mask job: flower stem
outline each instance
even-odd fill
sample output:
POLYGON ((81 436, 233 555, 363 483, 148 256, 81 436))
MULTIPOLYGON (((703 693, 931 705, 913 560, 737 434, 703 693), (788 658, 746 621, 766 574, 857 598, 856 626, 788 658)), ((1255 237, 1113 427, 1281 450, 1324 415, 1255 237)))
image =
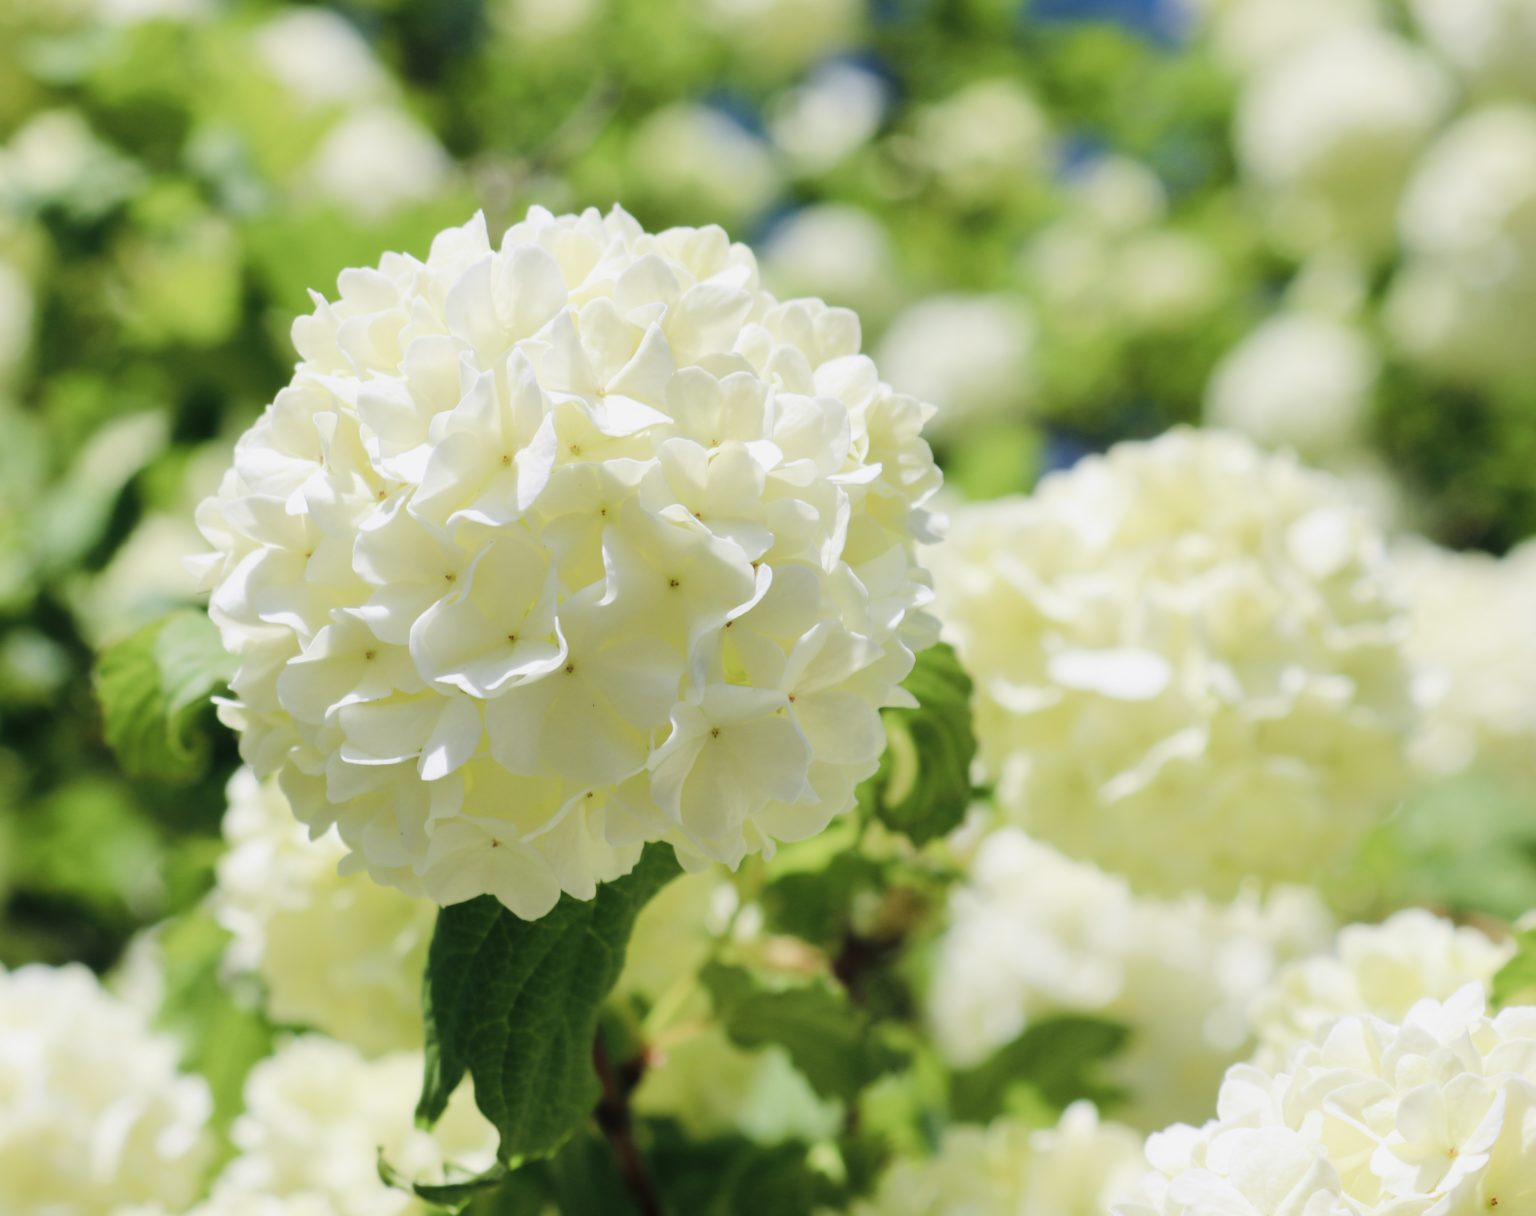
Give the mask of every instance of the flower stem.
POLYGON ((593 1041, 593 1061, 603 1091, 596 1110, 596 1119, 614 1154, 620 1175, 635 1204, 637 1216, 663 1216, 663 1209, 644 1158, 635 1140, 629 1097, 644 1071, 644 1058, 616 1071, 609 1057, 600 1032, 593 1041))

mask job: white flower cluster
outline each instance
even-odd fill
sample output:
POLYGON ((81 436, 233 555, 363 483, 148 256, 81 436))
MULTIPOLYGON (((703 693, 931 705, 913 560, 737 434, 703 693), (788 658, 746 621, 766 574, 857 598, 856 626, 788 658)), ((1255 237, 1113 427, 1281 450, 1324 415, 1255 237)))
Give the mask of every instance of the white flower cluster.
POLYGON ((1373 343, 1358 326, 1322 315, 1294 311, 1276 314, 1253 329, 1216 367, 1206 388, 1205 415, 1210 423, 1246 434, 1265 447, 1290 447, 1316 462, 1357 448, 1364 438, 1381 362, 1373 343))
POLYGON ((1282 968, 1271 985, 1254 1003, 1253 1021, 1261 1042, 1256 1062, 1265 1067, 1279 1067, 1296 1044, 1313 1039, 1332 1022, 1347 1015, 1368 1014, 1390 1021, 1400 1021, 1422 999, 1446 1000, 1469 983, 1486 984, 1513 954, 1513 942, 1496 942, 1474 927, 1460 927, 1420 908, 1399 911, 1380 925, 1353 924, 1342 929, 1332 952, 1289 963, 1282 968))
POLYGON ((228 962, 237 970, 254 972, 264 982, 267 1012, 279 1024, 312 1027, 372 1054, 418 1046, 421 1040, 420 982, 436 912, 433 904, 375 884, 364 874, 341 875, 337 869, 347 850, 332 830, 312 841, 274 782, 260 783, 248 769, 241 769, 230 780, 224 834, 230 850, 219 860, 212 906, 220 923, 234 935, 228 962))
POLYGON ((1039 1128, 1002 1118, 985 1128, 961 1126, 949 1128, 936 1155, 928 1160, 901 1160, 886 1172, 872 1198, 854 1206, 854 1216, 1101 1216, 1112 1202, 1128 1196, 1144 1170, 1141 1135, 1126 1127, 1101 1121, 1092 1104, 1080 1101, 1067 1109, 1055 1127, 1039 1128))
POLYGON ((1217 1118, 1202 1128, 1178 1126, 1150 1138, 1146 1153, 1153 1167, 1132 1200, 1114 1206, 1115 1216, 1211 1216, 1215 1213, 1272 1216, 1447 1216, 1530 1211, 1536 1206, 1536 1008, 1516 1006, 1489 1018, 1480 986, 1469 985, 1445 1002, 1422 1001, 1398 1024, 1363 1015, 1336 1021, 1317 1042, 1299 1046, 1279 1072, 1241 1064, 1230 1071, 1221 1091, 1217 1118))
POLYGON ((1131 1092, 1124 1117, 1140 1126, 1157 1127, 1208 1112, 1225 1068, 1243 1058, 1253 1039, 1248 1010, 1283 963, 1324 949, 1332 927, 1318 896, 1305 888, 1284 889, 1263 900, 1249 894, 1226 906, 1193 895, 1171 901, 1136 898, 1123 880, 1063 857, 1008 827, 988 835, 970 863, 967 882, 951 895, 946 929, 938 944, 927 1008, 941 1050, 955 1066, 975 1066, 1038 1020, 1065 1013, 1085 1013, 1123 1023, 1131 1029, 1130 1042, 1113 1064, 1113 1075, 1131 1092))
POLYGON ((1180 430, 1149 443, 1127 443, 1044 481, 1033 496, 962 508, 935 559, 941 616, 976 682, 976 721, 981 758, 1004 811, 1042 841, 1121 873, 1147 894, 1200 889, 1225 898, 1252 876, 1269 881, 1309 880, 1349 855, 1365 831, 1387 813, 1407 768, 1405 741, 1414 719, 1400 613, 1385 574, 1382 539, 1335 481, 1230 434, 1180 430))
POLYGON ((1400 203, 1399 222, 1406 257, 1388 297, 1385 318, 1391 335, 1406 354, 1432 369, 1477 386, 1529 370, 1528 318, 1536 303, 1536 182, 1536 108, 1505 103, 1472 111, 1444 132, 1423 157, 1400 203))
POLYGON ((1166 224, 1170 202, 1163 184, 1151 170, 1131 158, 1107 154, 1075 169, 1063 184, 1067 192, 1066 214, 1037 233, 1023 249, 1019 264, 1040 310, 1047 354, 1082 349, 1092 360, 1103 360, 1107 342, 1139 335, 1160 334, 1196 327, 1220 304, 1226 290, 1226 270, 1220 255, 1204 239, 1166 224))
POLYGON ((291 1039, 253 1069, 245 1084, 245 1109, 235 1122, 231 1136, 239 1154, 220 1174, 206 1212, 211 1216, 228 1212, 266 1216, 259 1200, 282 1199, 307 1216, 307 1204, 332 1216, 426 1216, 429 1207, 406 1192, 386 1186, 379 1176, 379 1155, 405 1177, 417 1181, 442 1181, 446 1163, 479 1173, 494 1163, 497 1140, 495 1129, 476 1111, 468 1084, 456 1092, 442 1120, 429 1133, 414 1127, 413 1114, 423 1068, 420 1052, 401 1052, 369 1061, 347 1045, 317 1036, 291 1039))
POLYGON ((975 81, 917 112, 911 152, 918 164, 932 174, 945 191, 967 204, 994 201, 1021 187, 1042 180, 1048 172, 1053 145, 1049 121, 1033 95, 1014 77, 997 77, 975 81))
POLYGON ((1451 101, 1450 85, 1435 58, 1384 28, 1349 25, 1305 42, 1258 71, 1245 86, 1237 107, 1235 142, 1240 165, 1254 184, 1271 197, 1276 232, 1301 249, 1345 243, 1375 246, 1390 232, 1396 202, 1417 154, 1432 135, 1451 101))
POLYGON ((1393 555, 1408 600, 1410 624, 1408 652, 1416 670, 1416 687, 1423 707, 1423 721, 1415 741, 1414 756, 1431 774, 1454 775, 1477 764, 1527 786, 1536 781, 1536 594, 1536 543, 1526 543, 1500 559, 1484 554, 1446 551, 1421 540, 1400 543, 1393 555))
POLYGON ((857 318, 813 300, 778 302, 759 287, 755 259, 716 227, 649 234, 620 209, 559 218, 537 208, 493 249, 482 218, 438 236, 426 261, 388 254, 377 269, 344 271, 338 300, 295 322, 299 372, 242 440, 219 494, 200 507, 213 619, 241 663, 224 719, 241 730, 243 754, 260 777, 278 773, 297 816, 318 833, 331 825, 375 879, 449 903, 491 892, 522 917, 542 916, 563 891, 582 898, 634 865, 646 840, 669 840, 688 863, 728 862, 817 832, 846 808, 885 745, 878 709, 905 697, 898 687, 933 625, 918 608, 931 594, 914 555, 939 476, 920 431, 928 408, 887 388, 860 349, 857 318))
POLYGON ((895 317, 881 337, 875 353, 883 372, 897 388, 933 403, 938 410, 929 429, 937 434, 956 435, 968 424, 995 418, 1011 419, 1026 415, 1035 398, 1033 351, 1036 341, 1036 327, 1031 308, 1021 297, 1004 293, 982 294, 949 293, 929 296, 909 306, 895 317))
POLYGON ((1408 6, 1425 38, 1466 76, 1476 91, 1484 92, 1512 92, 1529 96, 1536 92, 1531 67, 1536 51, 1536 7, 1527 0, 1408 0, 1408 6))
POLYGON ((0 973, 0 1212, 54 1216, 109 1216, 123 1206, 146 1203, 181 1212, 199 1196, 214 1145, 206 1130, 212 1102, 206 1085, 199 1079, 177 1075, 177 1045, 169 1038, 151 1033, 139 1011, 103 990, 93 975, 79 964, 56 968, 34 965, 0 973))

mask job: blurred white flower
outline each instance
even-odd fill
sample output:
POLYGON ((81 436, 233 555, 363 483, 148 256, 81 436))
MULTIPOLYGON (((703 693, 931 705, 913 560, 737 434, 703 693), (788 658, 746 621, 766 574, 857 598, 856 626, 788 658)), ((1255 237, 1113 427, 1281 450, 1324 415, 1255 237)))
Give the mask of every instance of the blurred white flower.
MULTIPOLYGON (((474 1106, 471 1086, 457 1089, 444 1115, 430 1133, 414 1126, 414 1109, 424 1066, 419 1052, 403 1052, 368 1061, 349 1046, 317 1036, 302 1036, 289 1041, 253 1068, 245 1083, 245 1110, 234 1122, 231 1136, 239 1155, 223 1170, 215 1184, 209 1216, 229 1211, 244 1215, 255 1197, 324 1201, 329 1216, 427 1216, 430 1207, 404 1191, 387 1187, 379 1176, 379 1157, 412 1181, 441 1181, 447 1163, 475 1173, 488 1169, 495 1160, 497 1133, 474 1106)), ((267 1216, 258 1205, 251 1216, 267 1216)))
POLYGON ((206 1125, 212 1110, 209 1091, 201 1079, 177 1075, 178 1048, 170 1038, 152 1033, 142 1012, 104 991, 87 968, 73 964, 58 969, 33 964, 8 972, 0 967, 0 1211, 18 1216, 108 1216, 131 1204, 159 1205, 181 1212, 198 1197, 214 1153, 206 1125))
POLYGON ((200 508, 214 618, 241 663, 225 713, 258 775, 279 773, 297 816, 318 833, 334 823, 353 854, 346 865, 446 904, 491 892, 522 917, 542 916, 564 891, 582 899, 634 865, 646 840, 669 840, 689 865, 727 862, 814 834, 847 808, 885 746, 879 707, 906 701, 898 686, 935 627, 919 609, 931 596, 914 549, 930 537, 924 503, 940 479, 919 429, 929 409, 881 384, 852 314, 811 300, 780 304, 758 286, 756 259, 717 228, 646 234, 624 211, 557 218, 537 208, 492 250, 482 218, 439 235, 427 261, 387 254, 378 269, 343 272, 339 299, 295 323, 300 371, 240 444, 220 494, 200 508))
POLYGON ((1311 1216, 1394 1216, 1527 1211, 1536 1201, 1536 1008, 1515 1006, 1488 1018, 1480 985, 1469 985, 1443 1003, 1427 999, 1411 1008, 1401 1025, 1367 1015, 1346 1017, 1332 1024, 1315 1043, 1302 1044, 1275 1070, 1239 1064, 1227 1074, 1215 1119, 1200 1129, 1179 1125, 1150 1138, 1146 1150, 1153 1169, 1138 1187, 1135 1199, 1114 1206, 1115 1216, 1206 1216, 1217 1213, 1311 1216))
POLYGON ((1196 236, 1159 226, 1167 210, 1166 192, 1157 176, 1145 165, 1124 156, 1103 156, 1073 173, 1064 184, 1071 204, 1065 217, 1037 232, 1025 246, 1020 260, 1049 324, 1057 331, 1079 334, 1145 333, 1186 328, 1209 315, 1221 298, 1226 276, 1220 257, 1210 245, 1196 236))
POLYGON ((1024 416, 1033 404, 1036 327, 1031 309, 1024 297, 1001 294, 939 294, 917 301, 895 316, 878 343, 874 357, 895 388, 935 404, 937 411, 930 428, 935 434, 951 434, 968 423, 987 418, 1024 416))
POLYGON ((1408 646, 1424 717, 1413 755, 1431 774, 1452 775, 1483 765, 1527 789, 1536 779, 1536 570, 1536 542, 1528 542, 1502 558, 1443 550, 1424 541, 1402 541, 1393 554, 1409 605, 1410 632, 1408 646))
POLYGON ((297 8, 280 10, 252 30, 253 46, 267 71, 308 106, 351 104, 379 100, 392 94, 392 82, 355 26, 342 16, 326 8, 297 8))
POLYGON ((492 9, 492 15, 513 38, 526 45, 537 46, 583 33, 598 16, 602 7, 602 0, 501 0, 492 9))
POLYGON ((1389 330, 1407 354, 1437 370, 1478 384, 1531 367, 1527 320, 1536 303, 1536 108, 1503 104, 1471 112, 1446 131, 1421 160, 1401 203, 1400 222, 1408 262, 1394 283, 1386 311, 1389 330))
POLYGON ((1427 40, 1485 93, 1513 92, 1528 96, 1536 92, 1536 78, 1531 67, 1536 58, 1536 5, 1527 0, 1409 0, 1408 6, 1427 40))
POLYGON ((165 511, 147 515, 115 552, 111 560, 99 574, 82 580, 78 593, 71 595, 71 604, 87 638, 96 646, 121 638, 165 611, 194 602, 197 597, 197 580, 183 567, 186 559, 201 552, 207 546, 186 514, 165 511))
POLYGON ((364 219, 372 221, 404 206, 433 198, 446 186, 453 163, 434 135, 411 116, 389 105, 363 107, 347 115, 330 129, 312 156, 302 178, 320 199, 364 219))
POLYGON ((673 204, 704 210, 724 222, 740 221, 758 213, 772 201, 780 186, 779 173, 770 145, 720 109, 695 103, 677 103, 654 110, 643 119, 633 133, 628 154, 633 173, 646 190, 673 204))
POLYGON ((94 17, 107 26, 129 26, 154 20, 193 21, 212 15, 217 9, 216 0, 93 0, 94 17))
POLYGON ((1265 67, 1244 88, 1236 109, 1236 149, 1243 171, 1260 193, 1280 239, 1302 249, 1340 245, 1381 246, 1390 233, 1393 211, 1414 159, 1433 133, 1450 102, 1450 88, 1441 68, 1430 55, 1385 29, 1351 28, 1308 44, 1265 67))
POLYGON ((1191 895, 1173 901, 1138 898, 1124 880, 1063 856, 1008 827, 989 834, 970 863, 967 881, 952 894, 946 929, 939 943, 927 1006, 942 1053, 957 1066, 975 1066, 1041 1019, 1066 1013, 1086 1013, 1124 1023, 1132 1036, 1110 1071, 1131 1092, 1123 1117, 1141 1126, 1156 1127, 1209 1110, 1224 1070, 1244 1056, 1253 1041, 1248 1009, 1282 963, 1324 949, 1332 925, 1319 897, 1304 887, 1280 889, 1265 899, 1250 890, 1228 905, 1191 895))
POLYGON ((274 782, 261 783, 244 767, 230 779, 223 833, 230 849, 219 861, 212 903, 217 919, 233 936, 228 962, 235 970, 254 972, 264 982, 268 1014, 279 1024, 313 1027, 371 1054, 417 1046, 421 1040, 421 979, 436 912, 433 904, 375 884, 364 873, 340 874, 337 868, 348 852, 333 830, 312 841, 274 782))
POLYGON ((1128 1128, 1101 1120, 1090 1102, 1080 1102, 1068 1107, 1055 1127, 1040 1128, 1002 1117, 987 1127, 951 1126, 933 1158, 899 1160, 885 1172, 872 1198, 855 1204, 852 1216, 1102 1216, 1109 1204, 1128 1195, 1144 1170, 1141 1136, 1128 1128))
POLYGON ((1339 1017, 1367 1014, 1390 1021, 1400 1021, 1423 999, 1446 1000, 1470 982, 1484 986, 1514 953, 1513 941, 1496 942, 1475 928, 1459 926, 1418 908, 1398 912, 1379 925, 1356 924, 1342 928, 1332 952, 1288 963, 1254 1002, 1253 1019, 1260 1041, 1255 1063, 1269 1069, 1279 1069, 1296 1045, 1313 1040, 1339 1017))
POLYGON ((1232 72, 1243 76, 1310 44, 1347 29, 1375 26, 1383 22, 1384 14, 1379 0, 1195 0, 1205 19, 1207 34, 1218 59, 1232 72))
POLYGON ((868 210, 849 204, 825 203, 801 209, 775 227, 762 248, 762 272, 767 285, 780 297, 816 296, 858 312, 866 322, 886 314, 898 289, 899 278, 890 239, 880 220, 868 210))
POLYGON ((97 137, 81 114, 71 109, 53 109, 33 114, 0 149, 0 200, 34 204, 59 201, 101 185, 104 180, 117 187, 137 178, 138 170, 97 137))
POLYGON ((830 171, 873 137, 884 117, 890 98, 888 85, 874 73, 847 62, 832 62, 817 68, 804 82, 780 95, 773 104, 768 125, 773 140, 796 174, 814 175, 830 171))
POLYGON ((1215 368, 1206 390, 1205 415, 1207 423, 1240 431, 1266 447, 1289 447, 1315 462, 1357 448, 1363 440, 1381 362, 1373 344, 1356 326, 1322 316, 1293 312, 1274 314, 1249 333, 1215 368))
POLYGON ((1034 495, 959 508, 934 559, 941 619, 976 683, 975 708, 981 763, 1004 811, 1039 839, 1129 877, 1133 886, 1153 895, 1195 889, 1228 898, 1251 876, 1267 882, 1311 880, 1350 854, 1366 831, 1389 812, 1406 777, 1406 739, 1414 718, 1403 640, 1406 625, 1389 581, 1382 538, 1337 482, 1229 433, 1177 430, 1149 443, 1126 443, 1043 481, 1034 495))
POLYGON ((969 83, 948 97, 918 110, 913 135, 913 150, 918 162, 936 177, 947 191, 966 203, 993 202, 1024 185, 1040 181, 1048 173, 1054 144, 1048 119, 1031 93, 1014 78, 991 78, 969 83))
POLYGON ((773 72, 790 72, 857 42, 864 22, 865 0, 700 0, 702 18, 748 60, 773 72))

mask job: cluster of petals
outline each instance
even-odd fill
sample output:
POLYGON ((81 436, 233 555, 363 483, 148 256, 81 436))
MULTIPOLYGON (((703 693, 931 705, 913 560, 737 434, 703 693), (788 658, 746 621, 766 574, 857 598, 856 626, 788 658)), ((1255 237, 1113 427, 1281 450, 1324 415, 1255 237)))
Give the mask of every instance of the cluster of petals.
POLYGON ((1168 900, 1135 895, 1123 878, 1076 862, 1006 826, 986 836, 969 862, 966 881, 953 891, 935 953, 926 1011, 943 1057, 956 1067, 975 1067, 1038 1022, 1060 1015, 1082 1014, 1118 1022, 1130 1030, 1129 1042, 1107 1065, 1111 1078, 1127 1092, 1116 1116, 1145 1129, 1208 1114, 1226 1068, 1249 1055, 1252 1043, 1251 1007, 1285 964, 1327 948, 1333 923, 1319 896, 1305 887, 1280 888, 1262 896, 1250 888, 1229 904, 1191 894, 1168 900))
POLYGON ((1414 742, 1414 758, 1430 773, 1451 776, 1477 766, 1526 786, 1536 779, 1536 573, 1536 543, 1525 543, 1501 558, 1479 553, 1448 551, 1418 540, 1401 543, 1393 553, 1408 600, 1411 625, 1408 647, 1424 718, 1414 742))
POLYGON ((181 1212, 200 1194, 215 1149, 207 1128, 212 1099, 203 1080, 178 1074, 178 1044, 151 1031, 141 1011, 105 991, 89 970, 74 964, 59 968, 31 964, 10 972, 0 969, 0 1210, 8 1214, 45 1213, 49 1216, 111 1216, 120 1209, 140 1204, 181 1212))
POLYGON ((1464 1216, 1533 1210, 1536 1200, 1536 1008, 1516 1005, 1489 1017, 1480 985, 1468 985, 1444 1002, 1422 1000, 1398 1024, 1367 1015, 1345 1016, 1299 1047, 1277 1071, 1241 1064, 1230 1071, 1220 1093, 1217 1117, 1202 1128, 1178 1125, 1148 1139, 1147 1156, 1152 1168, 1131 1199, 1112 1208, 1116 1216, 1464 1216))
POLYGON ((920 430, 929 409, 881 384, 852 314, 808 299, 780 303, 760 287, 754 256, 715 227, 649 234, 618 208, 558 218, 536 208, 493 248, 482 217, 438 235, 425 262, 400 254, 340 276, 340 296, 294 324, 301 362, 291 383, 238 443, 233 467, 198 519, 215 552, 204 563, 212 616, 240 663, 224 718, 242 732, 242 753, 260 778, 277 774, 297 816, 317 833, 335 825, 355 868, 444 904, 491 892, 522 917, 543 915, 563 892, 581 898, 632 867, 646 841, 669 840, 687 864, 729 863, 815 833, 846 808, 884 746, 878 710, 905 697, 898 686, 934 628, 920 607, 931 595, 914 551, 930 534, 923 504, 940 479, 920 430))
POLYGON ((1403 639, 1406 626, 1385 561, 1383 537, 1339 482, 1228 433, 1175 430, 1151 442, 1126 443, 1046 479, 1033 495, 961 508, 934 560, 940 616, 976 682, 976 724, 984 769, 1005 812, 1038 839, 1124 875, 1145 894, 1173 894, 1194 888, 1229 898, 1247 881, 1307 881, 1344 858, 1390 809, 1407 776, 1406 739, 1415 719, 1403 639))
POLYGON ((1111 1202, 1129 1195, 1144 1169, 1141 1136, 1127 1127, 1101 1120, 1093 1105, 1083 1100, 1067 1108, 1056 1126, 1040 1128, 1005 1116, 985 1127, 959 1126, 949 1128, 933 1158, 901 1160, 886 1172, 871 1199, 856 1206, 853 1216, 1102 1216, 1111 1202))
POLYGON ((389 1187, 380 1178, 381 1159, 405 1178, 420 1182, 444 1181, 446 1166, 479 1173, 495 1162, 496 1129, 475 1110, 471 1086, 461 1087, 431 1132, 417 1128, 412 1120, 423 1068, 421 1052, 397 1052, 369 1060, 348 1045, 313 1034, 290 1039, 254 1068, 244 1084, 245 1111, 235 1121, 230 1135, 238 1154, 216 1179, 210 1201, 194 1216, 268 1215, 264 1203, 283 1202, 271 1208, 272 1216, 308 1216, 311 1211, 332 1216, 426 1216, 432 1209, 407 1191, 389 1187))
POLYGON ((338 872, 347 851, 332 829, 314 840, 296 819, 275 781, 260 782, 244 767, 231 778, 223 830, 229 849, 219 860, 212 906, 218 921, 233 937, 226 961, 235 972, 255 974, 263 984, 268 1015, 279 1025, 310 1027, 373 1054, 419 1046, 422 1034, 421 979, 436 913, 435 905, 372 882, 365 874, 338 872))
POLYGON ((1468 984, 1486 985, 1515 952, 1512 941, 1496 941, 1473 926, 1460 926, 1422 909, 1405 909, 1378 925, 1358 924, 1342 928, 1332 952, 1290 962, 1280 969, 1272 984, 1254 1001, 1253 1022, 1260 1042, 1256 1063, 1279 1066, 1296 1044, 1313 1039, 1332 1022, 1348 1014, 1370 1014, 1389 1021, 1400 1021, 1416 1003, 1425 999, 1446 1000, 1468 984))

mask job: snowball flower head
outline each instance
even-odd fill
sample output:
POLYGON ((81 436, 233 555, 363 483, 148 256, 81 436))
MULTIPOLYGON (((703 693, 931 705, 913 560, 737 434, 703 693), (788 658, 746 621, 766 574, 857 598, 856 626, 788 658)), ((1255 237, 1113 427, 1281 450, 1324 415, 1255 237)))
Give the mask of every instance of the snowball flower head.
POLYGON ((318 107, 359 102, 389 96, 391 83, 365 39, 349 21, 330 10, 319 8, 284 9, 262 23, 252 34, 254 49, 268 71, 307 106, 318 107))
POLYGON ((1155 1127, 1208 1112, 1226 1068, 1246 1056, 1252 1042, 1249 1007, 1285 962, 1321 951, 1329 939, 1332 923, 1319 898, 1309 888, 1287 888, 1262 899, 1249 892, 1227 905, 1191 895, 1170 901, 1135 896, 1125 881, 1030 840, 1014 827, 988 834, 969 863, 967 879, 951 896, 945 930, 938 943, 927 1008, 940 1050, 957 1067, 976 1066, 1039 1020, 1068 1013, 1090 1014, 1126 1024, 1131 1040, 1109 1067, 1130 1097, 1121 1117, 1140 1126, 1155 1127))
POLYGON ((1435 60, 1422 51, 1387 31, 1361 26, 1312 42, 1271 64, 1250 81, 1239 100, 1236 118, 1236 149, 1243 168, 1260 190, 1273 192, 1276 230, 1286 242, 1305 248, 1355 242, 1377 245, 1390 229, 1393 208, 1413 160, 1438 123, 1449 102, 1450 88, 1435 60))
POLYGON ((225 713, 258 777, 278 773, 297 816, 317 832, 335 824, 355 867, 444 904, 491 892, 522 917, 543 915, 563 891, 581 898, 633 867, 645 841, 669 840, 687 863, 728 862, 817 832, 847 808, 884 747, 879 707, 903 702, 899 684, 932 634, 927 576, 913 560, 939 476, 919 432, 928 409, 879 382, 852 314, 811 300, 779 303, 759 287, 755 259, 716 227, 647 234, 622 210, 557 218, 537 208, 493 250, 481 218, 439 235, 426 262, 397 254, 340 277, 340 297, 294 325, 302 360, 294 379, 237 446, 234 468, 198 517, 216 552, 208 561, 212 616, 241 663, 225 713))
POLYGON ((1227 433, 1177 430, 1149 443, 1126 443, 1045 480, 1035 494, 959 509, 949 539, 935 558, 941 616, 976 684, 975 707, 981 758, 1004 811, 1039 839, 1125 875, 1146 894, 1200 889, 1225 898, 1251 876, 1267 882, 1306 880, 1349 855, 1364 832, 1389 811, 1406 768, 1404 742, 1413 720, 1402 619, 1385 571, 1382 539, 1338 482, 1227 433))
POLYGON ((313 1027, 371 1054, 417 1046, 421 1040, 421 978, 436 911, 431 903, 373 883, 365 874, 342 875, 337 868, 348 852, 333 830, 312 841, 274 781, 259 782, 249 769, 240 769, 230 780, 224 834, 230 850, 219 860, 213 904, 217 919, 234 937, 228 960, 235 969, 256 973, 264 984, 269 1015, 280 1024, 313 1027))
POLYGON ((1036 1128, 1003 1117, 987 1127, 954 1126, 947 1131, 936 1155, 928 1160, 901 1160, 885 1173, 873 1197, 854 1206, 854 1216, 1100 1216, 1111 1202, 1127 1196, 1143 1171, 1140 1135, 1125 1127, 1101 1121, 1092 1103, 1080 1102, 1069 1107, 1054 1128, 1036 1128))
POLYGON ((107 1216, 131 1204, 159 1205, 181 1212, 201 1193, 204 1172, 211 1163, 213 1144, 206 1131, 212 1100, 203 1081, 177 1074, 178 1047, 170 1038, 150 1033, 142 1013, 103 990, 93 975, 81 965, 52 968, 35 965, 0 973, 0 1212, 57 1216, 107 1216))
POLYGON ((1049 122, 1034 97, 1015 79, 1001 77, 976 81, 917 113, 913 148, 918 161, 932 173, 949 193, 966 202, 991 201, 1046 175, 1053 143, 1049 122))
POLYGON ((405 1177, 418 1181, 441 1181, 446 1163, 478 1173, 494 1162, 498 1133, 475 1109, 469 1086, 455 1093, 444 1116, 430 1133, 414 1127, 413 1117, 423 1066, 420 1052, 400 1052, 369 1061, 347 1045, 315 1035, 291 1039, 252 1070, 245 1083, 245 1112, 235 1120, 231 1135, 238 1154, 216 1181, 211 1212, 244 1212, 256 1198, 323 1198, 329 1216, 426 1216, 430 1207, 405 1192, 387 1187, 379 1177, 379 1155, 405 1177))
POLYGON ((1426 998, 1445 1000, 1469 983, 1486 984, 1514 953, 1513 942, 1496 942, 1474 927, 1460 927, 1423 909, 1402 910, 1380 925, 1352 925, 1341 930, 1334 951, 1287 964, 1255 1002, 1253 1018, 1260 1037, 1260 1061, 1278 1067, 1297 1044, 1312 1039, 1334 1021, 1348 1014, 1369 1014, 1391 1021, 1400 1021, 1416 1003, 1426 998))
POLYGON ((876 353, 883 371, 898 388, 933 402, 937 409, 932 428, 936 433, 953 432, 970 420, 1022 413, 1032 402, 1036 326, 1032 312, 1023 298, 1002 294, 977 295, 940 294, 916 302, 895 317, 880 340, 876 353))
POLYGON ((1279 1071, 1241 1065, 1230 1071, 1222 1087, 1217 1117, 1203 1128, 1175 1127, 1148 1140, 1147 1155, 1154 1169, 1140 1185, 1136 1197, 1113 1208, 1117 1216, 1209 1216, 1216 1213, 1310 1216, 1453 1216, 1533 1210, 1536 1193, 1536 1008, 1516 1006, 1489 1017, 1479 985, 1469 985, 1443 1003, 1427 1000, 1415 1005, 1400 1024, 1365 1015, 1335 1021, 1316 1041, 1299 1046, 1279 1071))
POLYGON ((1480 92, 1511 92, 1530 96, 1535 92, 1530 63, 1536 55, 1536 4, 1528 0, 1409 0, 1408 7, 1425 38, 1463 73, 1480 92))
POLYGON ((1361 441, 1379 370, 1379 358, 1371 341, 1354 326, 1316 314, 1279 314, 1260 324, 1218 364, 1207 387, 1205 410, 1209 423, 1243 432, 1267 447, 1290 447, 1315 460, 1356 448, 1361 441))
POLYGON ((391 104, 366 106, 349 114, 330 130, 311 158, 304 177, 317 197, 366 221, 377 220, 402 207, 432 198, 446 185, 453 164, 448 155, 430 131, 411 116, 391 104))
POLYGON ((1415 686, 1423 708, 1423 723, 1415 739, 1414 756, 1429 772, 1450 776, 1478 764, 1526 786, 1536 782, 1536 595, 1536 542, 1528 542, 1499 559, 1486 554, 1451 552, 1421 541, 1400 543, 1393 555, 1407 595, 1410 623, 1408 654, 1415 667, 1415 686))

